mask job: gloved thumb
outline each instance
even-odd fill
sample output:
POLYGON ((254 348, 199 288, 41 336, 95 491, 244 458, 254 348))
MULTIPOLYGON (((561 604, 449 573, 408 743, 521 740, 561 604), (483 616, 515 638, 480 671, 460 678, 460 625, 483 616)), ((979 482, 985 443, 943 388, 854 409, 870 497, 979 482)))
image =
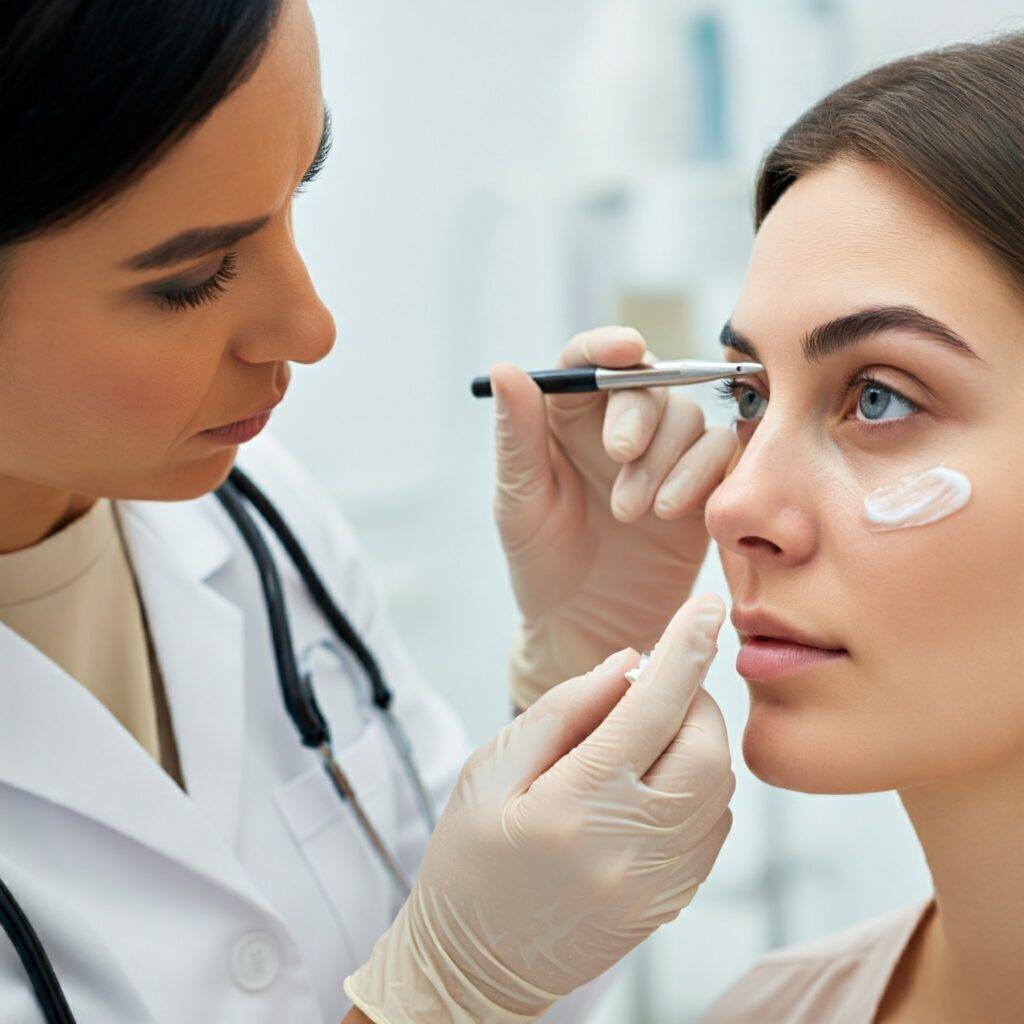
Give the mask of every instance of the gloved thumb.
POLYGON ((601 724, 573 754, 580 768, 588 773, 613 773, 630 764, 641 779, 676 737, 697 691, 717 651, 716 640, 725 615, 724 603, 716 595, 704 594, 690 598, 673 616, 641 677, 601 724))
POLYGON ((544 694, 504 730, 498 741, 499 756, 507 762, 511 771, 504 773, 515 791, 522 793, 538 778, 590 735, 605 719, 629 688, 624 674, 639 663, 639 655, 630 648, 615 653, 585 675, 565 681, 544 694))
POLYGON ((537 533, 547 516, 556 491, 544 396, 534 382, 520 369, 510 364, 499 364, 490 371, 496 413, 497 491, 495 505, 496 517, 506 548, 512 553, 537 533))

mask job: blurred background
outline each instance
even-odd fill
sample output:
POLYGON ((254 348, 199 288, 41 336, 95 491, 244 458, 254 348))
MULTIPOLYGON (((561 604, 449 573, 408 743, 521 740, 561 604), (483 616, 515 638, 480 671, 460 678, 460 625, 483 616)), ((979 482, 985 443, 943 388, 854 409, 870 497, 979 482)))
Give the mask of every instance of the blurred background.
MULTIPOLYGON (((428 679, 453 705, 478 744, 508 721, 503 668, 516 617, 490 512, 492 405, 469 397, 468 381, 501 359, 546 368, 573 332, 612 321, 639 327, 660 357, 718 358, 717 336, 742 282, 751 236, 751 185, 762 152, 797 115, 827 91, 876 63, 913 51, 1024 25, 1004 0, 941 5, 925 0, 411 0, 314 0, 336 144, 321 180, 295 205, 296 228, 314 278, 339 325, 339 344, 316 369, 298 368, 288 400, 275 417, 275 433, 310 468, 354 523, 373 559, 396 625, 428 679)), ((925 897, 930 888, 924 863, 894 795, 813 798, 770 789, 747 773, 737 749, 746 713, 746 689, 733 671, 735 640, 727 627, 707 686, 724 710, 738 762, 734 828, 713 875, 690 908, 631 957, 594 1024, 684 1024, 767 948, 807 940, 925 897)), ((727 594, 715 554, 710 555, 699 587, 727 594)), ((710 388, 697 393, 711 420, 728 422, 710 388)))

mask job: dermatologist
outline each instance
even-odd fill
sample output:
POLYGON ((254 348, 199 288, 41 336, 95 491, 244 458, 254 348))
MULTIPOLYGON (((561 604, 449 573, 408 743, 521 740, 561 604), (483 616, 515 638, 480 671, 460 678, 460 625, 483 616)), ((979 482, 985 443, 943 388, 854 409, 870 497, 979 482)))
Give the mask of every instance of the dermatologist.
MULTIPOLYGON (((706 429, 696 405, 663 392, 545 398, 516 367, 495 369, 499 449, 497 517, 523 619, 512 657, 512 696, 520 713, 492 742, 470 755, 455 717, 424 683, 390 630, 351 531, 296 463, 261 433, 289 385, 289 363, 315 363, 331 351, 336 333, 294 245, 290 204, 323 164, 330 143, 312 18, 304 0, 25 1, 0 10, 0 798, 0 1021, 33 1022, 385 1022, 582 1020, 597 977, 693 898, 728 832, 733 782, 721 714, 700 686, 724 612, 717 597, 687 598, 707 544, 701 508, 734 451, 729 434, 706 429), (660 637, 654 656, 633 683, 626 676, 660 637)), ((635 365, 646 353, 637 333, 609 327, 576 337, 563 352, 563 364, 635 365)), ((505 651, 481 669, 481 693, 496 693, 505 651)))

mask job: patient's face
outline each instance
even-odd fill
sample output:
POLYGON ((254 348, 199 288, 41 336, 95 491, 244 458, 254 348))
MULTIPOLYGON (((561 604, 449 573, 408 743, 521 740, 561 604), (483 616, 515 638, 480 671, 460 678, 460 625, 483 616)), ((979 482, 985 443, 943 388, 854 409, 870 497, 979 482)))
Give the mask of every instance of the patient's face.
POLYGON ((772 784, 811 792, 849 792, 904 788, 974 771, 1024 751, 1024 552, 1021 537, 1024 496, 1024 297, 977 244, 907 181, 877 166, 836 163, 800 179, 785 194, 760 228, 742 291, 732 316, 726 358, 755 355, 767 372, 735 388, 740 449, 732 471, 708 504, 707 519, 730 581, 740 636, 748 648, 738 666, 748 683, 751 705, 743 752, 753 772, 772 784), (967 476, 973 491, 965 507, 928 524, 874 532, 863 517, 864 496, 904 476, 941 465, 967 476), (846 320, 839 330, 811 333, 822 324, 882 306, 899 310, 846 320), (826 651, 756 638, 775 633, 826 651))

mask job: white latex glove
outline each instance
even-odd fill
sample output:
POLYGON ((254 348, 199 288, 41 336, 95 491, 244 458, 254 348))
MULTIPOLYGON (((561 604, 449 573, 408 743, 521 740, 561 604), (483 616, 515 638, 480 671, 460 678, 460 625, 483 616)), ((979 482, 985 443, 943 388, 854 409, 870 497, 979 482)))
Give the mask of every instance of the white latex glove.
MULTIPOLYGON (((735 435, 723 428, 706 428, 700 407, 678 391, 662 388, 545 397, 524 372, 506 363, 491 370, 497 417, 497 488, 495 512, 523 622, 510 660, 513 702, 523 709, 554 684, 585 671, 612 651, 628 646, 648 649, 692 588, 709 542, 704 522, 704 503, 723 477, 735 449, 735 435)), ((606 327, 578 335, 567 345, 556 365, 619 368, 653 360, 640 333, 628 328, 606 327)))
POLYGON ((728 803, 734 786, 724 725, 718 708, 700 685, 713 656, 724 609, 718 597, 694 598, 676 614, 639 680, 628 689, 623 674, 638 662, 635 651, 621 651, 590 673, 555 688, 470 757, 428 847, 412 893, 364 966, 344 982, 351 1001, 377 1024, 504 1023, 534 1020, 557 999, 606 970, 661 924, 675 918, 705 879, 731 825, 728 803))

